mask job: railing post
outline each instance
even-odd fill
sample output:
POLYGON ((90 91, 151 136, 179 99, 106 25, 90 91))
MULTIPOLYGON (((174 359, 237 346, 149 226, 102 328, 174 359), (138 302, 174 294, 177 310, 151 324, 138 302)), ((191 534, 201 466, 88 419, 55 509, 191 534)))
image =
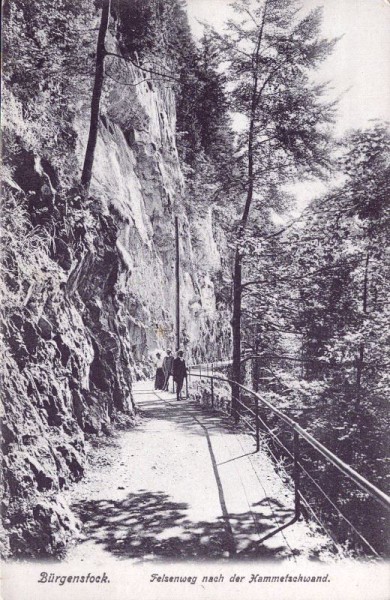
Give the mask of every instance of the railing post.
POLYGON ((214 407, 214 379, 215 378, 211 377, 211 402, 213 409, 214 407))
POLYGON ((256 401, 255 408, 256 429, 256 452, 259 452, 260 448, 260 441, 259 422, 259 400, 257 396, 255 397, 256 401))
POLYGON ((294 430, 293 448, 294 460, 294 467, 293 474, 295 490, 295 519, 298 520, 301 514, 300 491, 300 443, 299 436, 298 432, 294 430))

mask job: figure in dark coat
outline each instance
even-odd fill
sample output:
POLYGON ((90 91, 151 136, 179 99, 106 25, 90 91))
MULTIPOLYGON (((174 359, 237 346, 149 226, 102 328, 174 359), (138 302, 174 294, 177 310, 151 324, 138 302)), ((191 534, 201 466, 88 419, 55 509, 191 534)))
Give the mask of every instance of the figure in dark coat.
POLYGON ((187 376, 187 371, 186 364, 183 358, 183 352, 178 350, 177 356, 173 361, 173 379, 176 384, 176 388, 177 400, 181 400, 181 393, 183 385, 184 380, 187 376))

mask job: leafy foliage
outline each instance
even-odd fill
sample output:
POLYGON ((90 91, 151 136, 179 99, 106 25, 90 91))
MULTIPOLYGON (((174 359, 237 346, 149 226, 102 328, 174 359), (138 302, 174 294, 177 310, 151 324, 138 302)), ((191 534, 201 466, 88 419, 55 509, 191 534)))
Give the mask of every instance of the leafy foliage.
MULTIPOLYGON (((388 393, 389 337, 389 265, 386 240, 389 234, 389 134, 385 126, 377 124, 369 130, 351 132, 339 150, 339 185, 314 201, 297 220, 283 226, 269 226, 268 231, 254 226, 248 231, 244 241, 244 260, 249 277, 244 281, 243 322, 245 355, 258 355, 254 385, 283 393, 284 400, 291 409, 310 409, 313 419, 307 426, 326 442, 324 429, 331 423, 341 431, 339 452, 343 454, 343 444, 359 444, 356 436, 369 437, 365 465, 356 453, 344 457, 362 472, 375 471, 379 481, 384 477, 382 461, 385 452, 381 438, 388 424, 383 408, 388 393), (365 430, 369 421, 372 435, 365 430)), ((328 442, 335 449, 335 440, 328 442)))
POLYGON ((266 181, 280 182, 305 173, 323 173, 330 165, 329 144, 331 140, 329 127, 334 117, 334 105, 324 100, 325 86, 312 83, 311 74, 331 52, 335 41, 320 38, 321 11, 317 9, 312 11, 303 18, 299 18, 297 3, 280 0, 266 0, 253 3, 244 1, 235 4, 239 20, 230 20, 227 35, 217 35, 220 50, 226 63, 231 90, 230 97, 230 109, 246 118, 247 126, 240 137, 238 149, 240 178, 246 180, 247 187, 250 181, 262 191, 266 181), (253 161, 253 174, 247 174, 248 161, 253 161))
MULTIPOLYGON (((189 183, 194 174, 199 171, 206 162, 218 178, 222 178, 224 173, 222 163, 226 160, 231 144, 229 137, 228 105, 224 89, 225 79, 218 69, 218 52, 210 37, 205 36, 199 45, 194 42, 188 22, 185 3, 180 0, 169 0, 165 2, 158 0, 117 0, 113 5, 113 12, 118 20, 117 33, 123 55, 130 57, 139 64, 161 74, 159 80, 165 85, 172 85, 172 80, 176 79, 175 87, 177 116, 178 148, 181 157, 190 168, 187 172, 189 183), (164 74, 170 76, 165 81, 164 74)), ((156 78, 153 74, 151 80, 156 78)))
POLYGON ((5 161, 14 162, 14 153, 21 144, 14 132, 26 129, 26 135, 21 145, 46 157, 64 174, 64 161, 68 161, 69 170, 74 169, 74 153, 76 142, 73 121, 80 104, 88 98, 95 35, 94 28, 96 22, 93 4, 86 1, 76 2, 61 0, 54 4, 38 0, 32 3, 24 0, 4 2, 4 81, 8 120, 5 124, 5 142, 4 147, 5 161))
MULTIPOLYGON (((241 241, 244 268, 242 320, 244 364, 253 387, 274 404, 285 411, 340 457, 385 491, 388 487, 390 475, 386 468, 386 438, 388 429, 389 353, 389 265, 387 245, 389 233, 389 133, 386 126, 376 123, 370 129, 351 132, 338 148, 338 171, 333 173, 338 184, 310 204, 297 219, 278 226, 254 211, 252 221, 241 241)), ((363 503, 354 486, 348 486, 336 471, 331 476, 315 453, 308 453, 306 466, 316 473, 316 482, 323 483, 337 507, 345 506, 344 513, 354 517, 353 521, 377 549, 385 552, 383 515, 375 504, 367 508, 368 498, 363 503)), ((320 506, 322 515, 340 540, 345 541, 350 532, 341 528, 334 511, 322 504, 317 491, 309 486, 307 492, 315 506, 320 506)), ((276 429, 286 445, 290 438, 277 419, 268 416, 268 426, 276 429)), ((280 188, 269 202, 275 206, 281 192, 280 188)))

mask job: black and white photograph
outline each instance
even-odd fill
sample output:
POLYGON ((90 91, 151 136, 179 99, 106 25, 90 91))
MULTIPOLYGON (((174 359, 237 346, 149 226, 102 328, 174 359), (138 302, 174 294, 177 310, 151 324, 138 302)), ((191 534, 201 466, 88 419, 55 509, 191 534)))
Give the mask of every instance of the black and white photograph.
POLYGON ((2 177, 0 221, 1 400, 1 596, 2 600, 385 600, 390 597, 390 463, 389 445, 390 343, 390 0, 2 0, 2 177))

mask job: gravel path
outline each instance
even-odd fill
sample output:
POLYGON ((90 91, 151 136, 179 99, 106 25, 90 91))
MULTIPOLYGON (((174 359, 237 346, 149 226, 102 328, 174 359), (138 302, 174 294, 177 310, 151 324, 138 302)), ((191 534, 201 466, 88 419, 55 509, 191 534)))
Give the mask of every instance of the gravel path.
POLYGON ((107 566, 107 562, 122 560, 136 561, 230 559, 250 558, 294 560, 298 557, 328 559, 330 542, 313 524, 302 521, 291 524, 278 532, 279 527, 292 521, 294 501, 293 494, 282 482, 265 450, 255 454, 253 437, 234 429, 228 419, 191 401, 177 401, 171 393, 153 391, 150 382, 141 382, 135 385, 135 397, 139 415, 136 427, 129 431, 120 432, 92 454, 90 470, 86 478, 75 487, 72 493, 72 507, 83 523, 82 537, 69 552, 67 561, 75 562, 86 560, 107 566))

